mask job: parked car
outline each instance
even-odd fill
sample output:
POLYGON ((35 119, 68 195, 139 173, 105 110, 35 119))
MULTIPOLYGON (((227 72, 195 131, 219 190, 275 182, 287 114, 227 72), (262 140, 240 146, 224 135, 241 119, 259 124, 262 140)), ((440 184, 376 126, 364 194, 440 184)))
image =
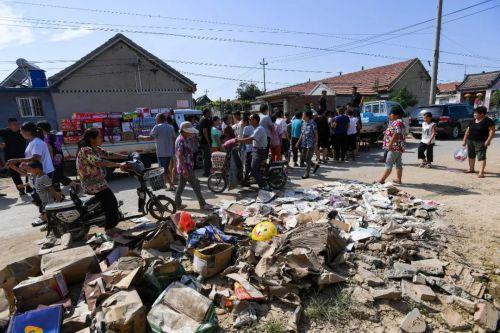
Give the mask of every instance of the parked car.
MULTIPOLYGON (((388 127, 389 114, 393 107, 399 107, 404 110, 400 104, 396 102, 383 100, 371 101, 364 103, 360 114, 361 118, 362 128, 360 134, 363 137, 369 137, 375 142, 382 136, 384 131, 388 127)), ((410 121, 406 111, 403 121, 408 129, 410 121)))
POLYGON ((421 138, 421 134, 423 118, 423 115, 429 111, 432 115, 432 121, 437 124, 436 129, 438 135, 443 135, 449 138, 456 139, 465 132, 470 123, 473 119, 473 109, 470 105, 463 103, 458 103, 456 104, 449 104, 437 105, 423 106, 416 109, 411 119, 410 126, 410 132, 412 136, 418 139, 421 138))

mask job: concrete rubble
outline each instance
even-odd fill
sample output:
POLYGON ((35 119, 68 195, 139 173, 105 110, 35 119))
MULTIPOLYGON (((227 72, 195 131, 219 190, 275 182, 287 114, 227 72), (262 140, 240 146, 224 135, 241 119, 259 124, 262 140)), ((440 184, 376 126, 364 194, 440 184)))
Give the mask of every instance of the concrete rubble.
POLYGON ((351 311, 341 321, 348 325, 350 320, 368 320, 373 331, 383 331, 382 317, 393 309, 391 316, 402 332, 448 331, 473 329, 493 332, 497 329, 498 313, 488 292, 488 275, 483 271, 458 263, 446 254, 446 240, 439 223, 441 211, 437 202, 417 199, 391 185, 370 185, 353 182, 329 182, 307 189, 289 189, 279 192, 259 191, 258 195, 235 201, 222 202, 213 215, 177 213, 166 221, 154 223, 147 219, 125 224, 109 235, 94 227, 83 240, 67 234, 60 240, 49 238, 42 242, 40 255, 17 262, 0 270, 0 328, 15 322, 24 310, 36 316, 42 309, 61 308, 60 332, 75 332, 214 332, 219 325, 226 331, 262 331, 261 325, 277 318, 283 323, 286 332, 304 332, 302 325, 311 296, 330 288, 340 288, 347 293, 353 305, 351 311), (181 219, 193 219, 194 230, 184 230, 179 227, 181 219), (26 291, 33 291, 32 299, 26 291))

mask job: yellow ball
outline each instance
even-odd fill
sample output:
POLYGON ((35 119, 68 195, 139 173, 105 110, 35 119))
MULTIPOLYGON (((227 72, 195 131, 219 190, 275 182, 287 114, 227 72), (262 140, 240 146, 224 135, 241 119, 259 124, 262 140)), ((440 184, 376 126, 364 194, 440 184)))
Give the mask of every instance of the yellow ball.
POLYGON ((274 236, 278 235, 278 231, 275 225, 271 222, 267 221, 265 221, 258 223, 253 229, 251 235, 252 240, 261 241, 267 241, 271 240, 274 236))

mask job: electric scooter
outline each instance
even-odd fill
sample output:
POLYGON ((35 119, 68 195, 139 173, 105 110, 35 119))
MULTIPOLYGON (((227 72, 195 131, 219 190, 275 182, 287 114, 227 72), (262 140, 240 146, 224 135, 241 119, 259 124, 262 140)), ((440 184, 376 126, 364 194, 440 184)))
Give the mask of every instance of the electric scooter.
MULTIPOLYGON (((103 226, 105 221, 105 212, 100 202, 94 197, 82 200, 78 195, 76 191, 72 188, 70 191, 70 201, 67 201, 46 205, 45 210, 47 214, 47 236, 51 233, 60 238, 65 233, 71 233, 76 234, 87 233, 91 226, 103 226)), ((127 171, 137 179, 139 183, 137 190, 138 200, 138 211, 141 213, 133 216, 125 216, 119 208, 119 215, 119 221, 145 216, 148 212, 154 218, 161 221, 165 220, 177 211, 174 201, 165 195, 156 195, 154 191, 161 189, 165 187, 164 176, 164 170, 162 167, 146 169, 143 164, 138 153, 131 153, 130 157, 132 161, 127 162, 127 171)), ((124 203, 119 201, 119 207, 124 203)))

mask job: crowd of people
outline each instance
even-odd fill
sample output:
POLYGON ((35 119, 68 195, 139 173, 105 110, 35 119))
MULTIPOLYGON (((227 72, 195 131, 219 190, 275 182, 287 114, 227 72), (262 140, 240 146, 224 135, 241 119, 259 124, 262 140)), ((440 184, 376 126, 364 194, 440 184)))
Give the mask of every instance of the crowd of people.
MULTIPOLYGON (((358 138, 361 128, 358 95, 354 89, 352 102, 332 112, 326 109, 325 92, 320 100, 317 111, 310 105, 292 115, 275 108, 270 112, 267 104, 262 104, 258 113, 236 111, 221 118, 213 116, 210 109, 204 109, 201 119, 189 117, 178 126, 170 115, 160 114, 155 118, 157 123, 148 135, 141 135, 138 139, 155 141, 158 165, 164 168, 165 182, 169 190, 175 191, 175 203, 178 209, 184 209, 182 195, 187 183, 192 187, 201 209, 209 211, 214 208, 205 201, 195 170, 197 154, 201 155, 203 162, 203 176, 208 177, 212 172, 211 155, 231 148, 231 153, 236 154, 241 163, 237 164, 243 185, 248 185, 252 174, 260 189, 268 189, 261 170, 262 164, 281 162, 292 168, 304 169, 302 178, 306 179, 318 172, 320 166, 332 160, 339 163, 356 159, 358 138)), ((46 223, 45 205, 63 200, 61 186, 81 186, 86 193, 95 196, 106 210, 106 229, 113 228, 118 222, 118 202, 106 179, 106 168, 119 168, 126 171, 126 156, 108 152, 101 148, 103 140, 101 132, 95 128, 87 129, 78 145, 76 164, 78 184, 64 175, 62 147, 47 122, 19 124, 16 118, 8 119, 8 128, 0 130, 0 148, 3 149, 12 180, 21 196, 31 193, 33 203, 38 206, 40 217, 33 225, 38 226, 46 223), (28 175, 30 180, 24 183, 23 178, 28 175)), ((396 173, 393 183, 401 184, 403 173, 403 159, 407 130, 402 120, 404 113, 400 107, 393 107, 390 112, 388 126, 384 133, 383 143, 385 170, 376 182, 385 183, 395 167, 396 173)), ((467 173, 475 173, 475 161, 479 161, 480 169, 477 177, 485 177, 486 152, 494 136, 494 122, 486 115, 487 109, 482 106, 474 110, 474 120, 467 129, 463 139, 463 146, 467 147, 469 166, 467 173)), ((425 113, 423 117, 421 141, 418 148, 418 157, 421 161, 420 167, 431 168, 437 129, 430 113, 425 113)))

